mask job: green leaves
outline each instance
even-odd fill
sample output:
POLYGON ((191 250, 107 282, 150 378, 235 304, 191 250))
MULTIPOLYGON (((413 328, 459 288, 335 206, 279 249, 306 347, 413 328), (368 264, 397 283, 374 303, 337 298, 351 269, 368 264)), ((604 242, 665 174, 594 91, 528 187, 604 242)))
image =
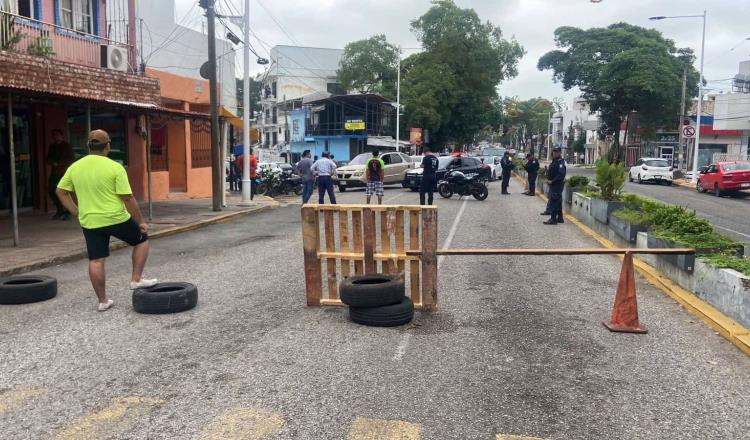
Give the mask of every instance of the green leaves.
POLYGON ((396 89, 398 57, 398 48, 387 42, 385 35, 379 34, 368 39, 351 42, 345 47, 338 73, 339 80, 343 88, 350 92, 355 91, 379 94, 389 99, 396 100, 396 89))
POLYGON ((611 164, 601 159, 597 164, 596 175, 596 183, 601 192, 600 199, 611 201, 620 199, 620 194, 624 185, 626 177, 626 170, 619 164, 611 164))

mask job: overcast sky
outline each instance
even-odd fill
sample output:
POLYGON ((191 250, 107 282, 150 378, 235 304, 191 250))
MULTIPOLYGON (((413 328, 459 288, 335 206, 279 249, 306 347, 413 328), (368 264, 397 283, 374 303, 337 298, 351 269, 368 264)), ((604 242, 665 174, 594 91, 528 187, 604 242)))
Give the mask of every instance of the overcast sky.
MULTIPOLYGON (((553 48, 553 32, 558 26, 599 27, 622 21, 637 25, 656 28, 680 47, 693 47, 698 55, 700 44, 701 18, 695 18, 649 21, 647 17, 658 15, 687 15, 700 14, 704 8, 708 8, 704 73, 711 89, 729 90, 730 82, 725 80, 736 74, 739 61, 750 59, 750 30, 750 0, 602 0, 598 5, 585 0, 455 0, 460 7, 473 8, 481 18, 500 26, 506 37, 515 37, 528 52, 520 62, 518 78, 501 83, 499 90, 502 96, 518 96, 523 99, 539 96, 573 98, 575 91, 565 92, 560 85, 553 82, 549 71, 539 72, 536 67, 539 57, 553 48)), ((322 47, 342 48, 349 42, 383 32, 389 41, 407 48, 417 48, 420 44, 410 30, 410 21, 430 9, 430 0, 251 0, 251 21, 253 30, 263 43, 252 37, 252 44, 262 56, 268 56, 265 45, 283 44, 322 47)), ((189 12, 197 0, 176 0, 176 20, 186 19, 191 26, 201 28, 198 7, 189 12)), ((238 12, 242 10, 245 0, 218 0, 220 12, 229 12, 231 1, 238 12)), ((252 71, 258 72, 263 69, 255 64, 252 71)), ((237 62, 241 69, 241 55, 237 62)))

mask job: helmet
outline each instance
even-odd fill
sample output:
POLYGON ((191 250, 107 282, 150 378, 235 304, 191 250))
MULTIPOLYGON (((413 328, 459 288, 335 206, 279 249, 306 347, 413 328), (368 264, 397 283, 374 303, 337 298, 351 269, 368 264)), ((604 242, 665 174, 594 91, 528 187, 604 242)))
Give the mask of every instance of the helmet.
POLYGON ((462 181, 467 179, 464 173, 460 171, 456 170, 451 172, 449 176, 450 180, 458 181, 462 181))

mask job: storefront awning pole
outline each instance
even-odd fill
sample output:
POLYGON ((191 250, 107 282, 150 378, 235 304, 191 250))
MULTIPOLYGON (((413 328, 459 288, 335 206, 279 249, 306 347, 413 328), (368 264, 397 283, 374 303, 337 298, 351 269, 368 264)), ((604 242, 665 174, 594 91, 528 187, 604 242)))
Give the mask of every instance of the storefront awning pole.
POLYGON ((17 203, 17 183, 16 178, 15 155, 14 146, 13 121, 12 94, 8 92, 8 128, 9 150, 11 188, 11 205, 13 229, 13 243, 16 248, 19 244, 18 210, 17 203))
POLYGON ((146 114, 145 120, 146 140, 146 148, 147 170, 147 187, 148 209, 148 216, 149 222, 153 220, 152 191, 152 162, 151 149, 152 139, 150 114, 146 114))
MULTIPOLYGON (((222 166, 226 165, 228 135, 229 124, 227 119, 221 118, 221 160, 222 166)), ((225 177, 221 179, 222 187, 222 206, 225 207, 227 206, 226 195, 227 188, 226 187, 227 180, 226 173, 223 167, 222 174, 225 177)))

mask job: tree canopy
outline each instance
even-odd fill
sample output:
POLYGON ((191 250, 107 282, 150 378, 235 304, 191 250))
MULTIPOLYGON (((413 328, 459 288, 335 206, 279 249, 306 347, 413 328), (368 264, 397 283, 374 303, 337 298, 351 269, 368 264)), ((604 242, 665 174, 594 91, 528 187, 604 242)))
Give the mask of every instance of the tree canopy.
POLYGON ((678 49, 672 40, 665 39, 659 31, 617 22, 605 28, 580 29, 573 27, 561 27, 555 30, 555 42, 558 49, 548 52, 540 58, 537 67, 541 70, 552 70, 554 80, 561 82, 566 91, 577 86, 593 111, 601 112, 603 134, 614 134, 614 145, 610 152, 610 162, 619 162, 622 157, 618 133, 620 124, 630 112, 640 112, 642 121, 652 126, 659 126, 674 120, 679 113, 683 72, 687 71, 687 88, 689 96, 696 96, 699 75, 693 67, 694 55, 691 49, 678 49))
POLYGON ((367 39, 355 41, 346 45, 340 64, 338 75, 339 80, 344 90, 379 94, 389 99, 395 100, 396 96, 397 66, 399 53, 397 47, 387 42, 385 35, 380 34, 367 39))

